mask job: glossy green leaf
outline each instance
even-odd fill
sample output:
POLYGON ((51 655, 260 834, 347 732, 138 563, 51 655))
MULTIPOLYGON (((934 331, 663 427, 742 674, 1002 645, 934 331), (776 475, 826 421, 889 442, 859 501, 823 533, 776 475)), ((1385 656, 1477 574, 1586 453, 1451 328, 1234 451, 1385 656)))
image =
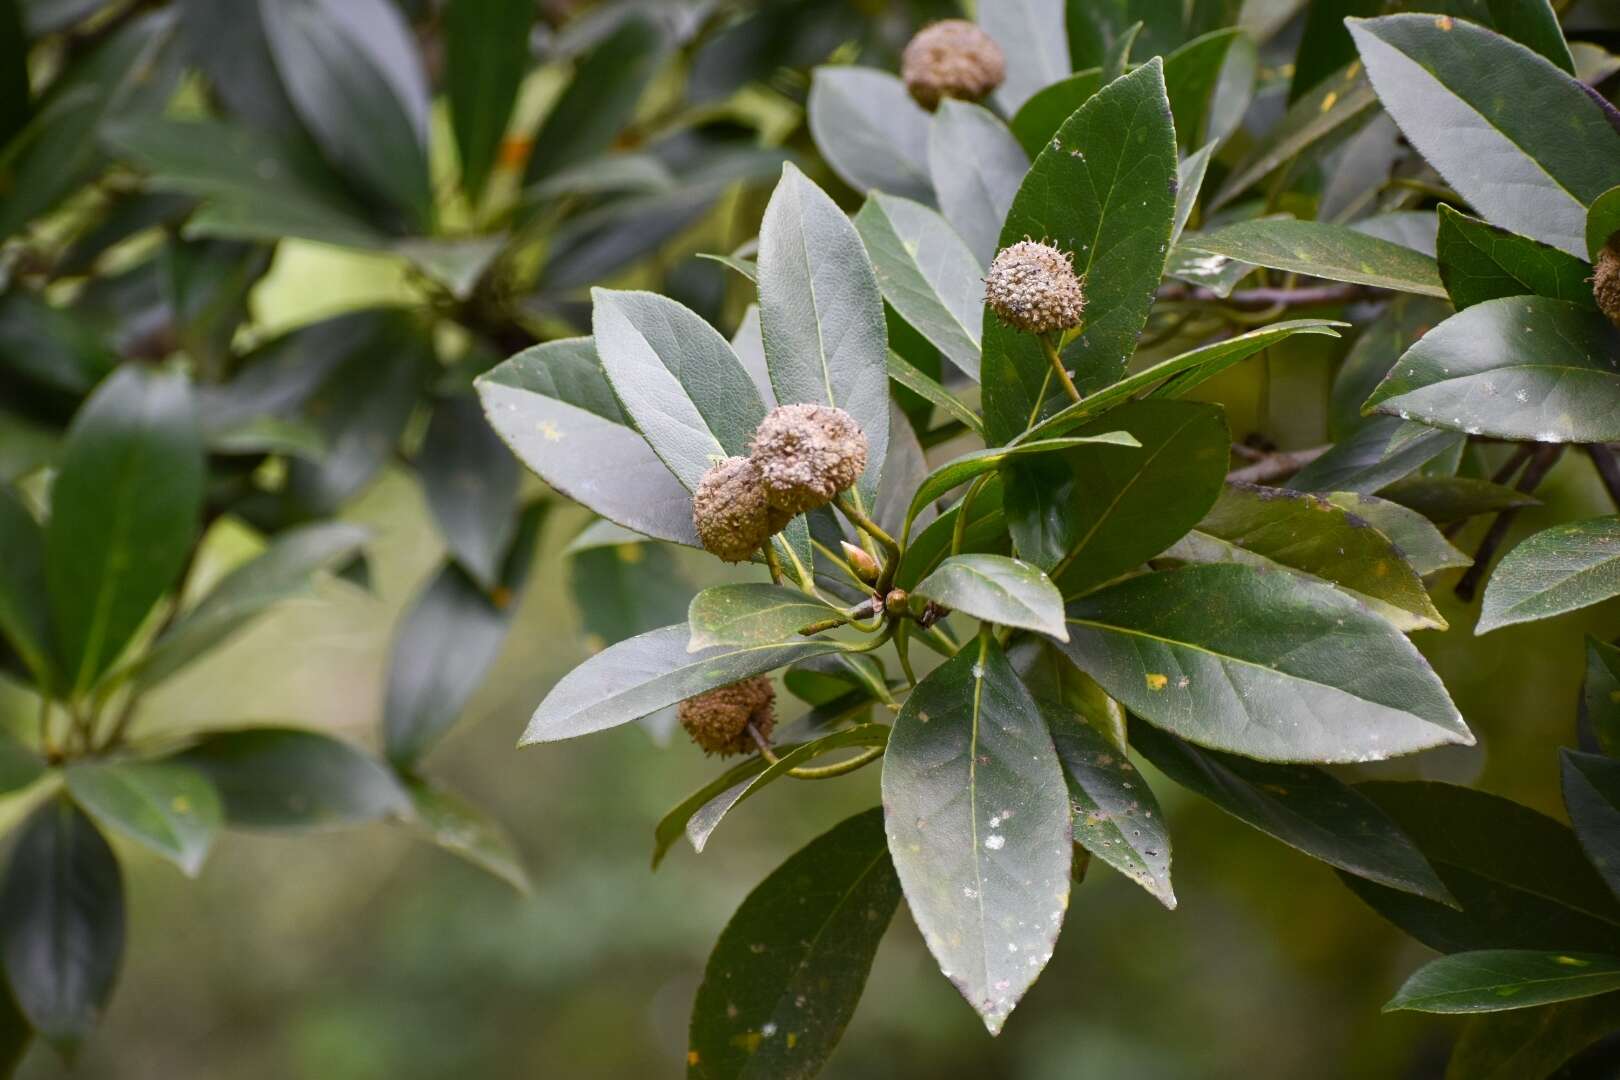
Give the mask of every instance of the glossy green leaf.
POLYGON ((1374 803, 1326 771, 1309 766, 1268 763, 1200 748, 1148 725, 1137 723, 1131 728, 1131 745, 1173 781, 1204 797, 1239 820, 1312 857, 1355 876, 1444 904, 1456 904, 1449 892, 1409 837, 1374 803))
POLYGON ((1052 139, 1067 119, 1104 85, 1101 69, 1092 68, 1066 77, 1043 88, 1027 99, 1014 114, 1009 126, 1029 157, 1036 157, 1052 139))
POLYGON ((35 749, 11 733, 0 733, 0 795, 16 792, 26 788, 46 774, 47 763, 35 749))
POLYGON ((766 412, 756 390, 729 343, 702 318, 674 300, 646 292, 618 292, 599 288, 592 291, 594 342, 605 373, 627 415, 672 473, 690 490, 695 490, 710 467, 721 457, 747 454, 748 441, 766 412))
POLYGON ((685 822, 684 831, 694 850, 701 854, 714 831, 727 814, 739 804, 793 769, 804 766, 824 755, 841 750, 870 748, 884 746, 891 732, 886 724, 868 723, 834 732, 779 752, 779 759, 758 772, 745 775, 735 783, 719 791, 692 811, 685 822))
POLYGON ((488 590, 496 585, 501 561, 516 527, 515 505, 520 477, 517 461, 489 425, 477 400, 469 395, 460 395, 437 402, 415 463, 426 500, 452 557, 488 590))
POLYGON ((287 95, 324 155, 351 181, 397 209, 411 228, 426 229, 433 221, 434 198, 429 182, 427 152, 429 93, 410 31, 398 9, 386 0, 285 0, 277 4, 260 4, 268 44, 287 95))
POLYGON ((1582 257, 1585 253, 1586 207, 1611 186, 1620 169, 1620 135, 1602 108, 1573 77, 1522 45, 1464 20, 1413 14, 1349 22, 1350 30, 1381 101, 1408 139, 1449 184, 1489 221, 1582 257))
POLYGON ((1466 433, 1543 442, 1605 441, 1620 438, 1620 368, 1620 333, 1603 317, 1583 305, 1540 297, 1512 297, 1480 303, 1442 323, 1409 349, 1368 400, 1366 408, 1466 433))
POLYGON ((1008 527, 1021 557, 1046 570, 1066 596, 1074 596, 1122 574, 1164 551, 1202 518, 1220 494, 1229 460, 1229 437, 1221 408, 1203 403, 1146 400, 1118 408, 1077 431, 1082 436, 1110 426, 1128 431, 1140 441, 1142 449, 1118 452, 1085 448, 1014 463, 1005 469, 1008 527))
POLYGON ((27 819, 13 849, 0 892, 0 947, 12 995, 35 1032, 70 1058, 95 1026, 112 993, 122 963, 126 925, 124 890, 120 867, 110 847, 90 819, 63 796, 44 803, 27 819))
POLYGON ((1398 630, 1337 590, 1288 574, 1235 565, 1193 566, 1131 578, 1069 605, 1070 640, 1062 650, 1116 699, 1145 720, 1197 744, 1266 761, 1337 762, 1378 760, 1450 743, 1472 744, 1473 737, 1428 663, 1398 630))
POLYGON ((258 130, 308 143, 296 111, 283 86, 267 43, 260 0, 179 0, 179 34, 189 59, 208 77, 209 87, 230 114, 239 117, 258 130))
POLYGON ((949 224, 934 211, 918 203, 874 192, 853 220, 869 253, 883 297, 910 325, 966 375, 977 380, 980 368, 980 335, 983 318, 982 266, 949 224))
POLYGON ((1292 103, 1330 77, 1345 65, 1356 59, 1356 50, 1343 21, 1348 17, 1366 17, 1380 14, 1387 6, 1385 0, 1319 0, 1304 6, 1304 24, 1289 83, 1288 101, 1292 103))
MULTIPOLYGON (((992 473, 968 508, 967 520, 963 526, 963 541, 957 550, 1007 553, 1009 548, 1003 502, 1003 485, 1000 476, 992 473)), ((952 551, 955 529, 962 504, 959 500, 913 537, 907 545, 895 583, 900 588, 909 589, 952 551)))
POLYGON ((1538 499, 1513 488, 1475 477, 1443 476, 1417 474, 1395 482, 1382 489, 1380 493, 1384 498, 1408 508, 1439 524, 1449 524, 1482 514, 1537 505, 1538 499))
POLYGON ((1582 998, 1620 989, 1620 957, 1588 953, 1570 953, 1523 950, 1485 950, 1453 954, 1430 962, 1411 975, 1393 998, 1382 1007, 1385 1012, 1404 1010, 1438 1013, 1477 1013, 1517 1009, 1582 998))
POLYGON ((1608 757, 1561 748, 1560 755, 1564 801, 1578 839, 1590 862, 1613 891, 1620 895, 1620 763, 1608 757))
POLYGON ((1373 800, 1411 838, 1461 906, 1460 910, 1347 875, 1343 881, 1378 913, 1429 947, 1446 953, 1483 949, 1568 949, 1615 954, 1620 945, 1620 905, 1585 858, 1571 830, 1534 810, 1490 794, 1440 782, 1378 782, 1358 784, 1355 790, 1373 800))
POLYGON ((350 744, 317 732, 290 728, 262 727, 210 732, 174 760, 194 768, 211 780, 223 801, 226 824, 238 828, 307 829, 354 825, 392 817, 409 818, 412 804, 400 782, 387 767, 350 744))
POLYGON ((1271 218, 1237 223, 1216 231, 1183 238, 1183 245, 1206 254, 1222 256, 1250 264, 1328 279, 1441 297, 1447 295, 1434 260, 1408 248, 1346 227, 1327 223, 1271 218))
POLYGON ((1149 786, 1124 753, 1073 709, 1037 694, 1034 701, 1044 717, 1067 781, 1075 842, 1134 882, 1172 911, 1177 904, 1170 878, 1171 840, 1162 811, 1149 786))
MULTIPOLYGON (((962 238, 982 269, 994 258, 1003 222, 1030 163, 1029 156, 1008 127, 990 111, 978 105, 948 98, 940 102, 929 128, 928 159, 932 183, 942 215, 962 238)), ((978 326, 975 318, 973 336, 977 341, 978 326)))
POLYGON ((1209 131, 1208 120, 1225 65, 1232 50, 1244 48, 1245 41, 1240 29, 1229 28, 1213 31, 1188 42, 1166 57, 1164 73, 1179 144, 1184 149, 1197 148, 1216 136, 1209 131))
POLYGON ((814 69, 808 103, 808 123, 817 147, 838 177, 860 194, 873 190, 930 203, 934 198, 928 163, 929 117, 910 96, 901 81, 892 74, 872 68, 849 66, 821 66, 814 69))
POLYGON ((1006 59, 1006 79, 995 92, 995 99, 1005 114, 1013 114, 1032 94, 1066 76, 1071 71, 1065 23, 1065 0, 1002 0, 985 6, 977 12, 980 25, 1000 46, 1006 59))
POLYGON ((37 385, 81 395, 90 390, 117 362, 117 357, 99 332, 84 323, 71 312, 47 303, 43 298, 19 289, 0 296, 0 368, 37 385))
POLYGON ((642 717, 704 691, 767 672, 810 657, 842 650, 846 646, 823 639, 749 646, 722 646, 689 653, 690 628, 683 623, 646 633, 617 644, 591 657, 558 682, 538 707, 521 740, 521 745, 559 740, 610 728, 642 717))
POLYGON ((1595 263, 1611 237, 1620 232, 1620 185, 1606 191, 1592 202, 1587 215, 1585 232, 1587 252, 1590 260, 1595 263))
POLYGON ((840 208, 798 169, 788 163, 766 209, 760 231, 759 290, 762 333, 771 379, 779 404, 813 402, 842 408, 854 418, 868 441, 868 465, 855 488, 859 498, 874 506, 888 443, 887 337, 878 283, 858 232, 840 208))
POLYGON ((130 673, 142 686, 152 686, 216 647, 274 605, 305 592, 313 575, 324 568, 331 568, 356 554, 370 537, 368 529, 344 522, 323 522, 288 530, 276 536, 262 554, 238 567, 220 581, 197 605, 179 617, 131 666, 130 673))
POLYGON ((691 497, 625 418, 607 382, 589 337, 549 342, 521 352, 479 379, 476 384, 489 423, 520 461, 564 496, 637 533, 699 547, 691 516, 691 497))
POLYGON ((1478 303, 1507 296, 1533 295, 1574 302, 1587 307, 1594 306, 1590 282, 1591 268, 1585 261, 1561 250, 1469 216, 1442 204, 1439 208, 1438 258, 1441 278, 1458 311, 1478 303))
POLYGON ((453 0, 445 10, 446 79, 450 109, 460 157, 463 187, 475 203, 484 189, 501 149, 501 144, 528 65, 529 33, 535 12, 530 0, 453 0))
POLYGON ((173 585, 188 556, 203 498, 204 462, 193 391, 185 376, 127 364, 104 381, 81 408, 69 430, 52 493, 52 516, 46 528, 46 580, 65 682, 78 692, 88 688, 115 660, 158 599, 173 585))
POLYGON ((1125 448, 1140 448, 1141 444, 1127 431, 1111 431, 1089 436, 1077 436, 1022 442, 1015 446, 971 451, 940 466, 929 474, 913 495, 907 518, 906 537, 910 534, 910 525, 927 505, 965 483, 985 473, 997 470, 1009 463, 1033 456, 1091 446, 1113 446, 1125 448))
POLYGON ((546 506, 538 502, 525 510, 501 565, 495 586, 488 590, 476 583, 455 563, 446 563, 404 614, 392 644, 385 694, 382 731, 386 755, 398 768, 409 769, 454 725, 499 655, 512 622, 516 600, 523 592, 535 555, 546 506))
POLYGON ((692 600, 687 616, 691 634, 688 651, 695 652, 716 646, 755 646, 797 641, 800 628, 840 615, 839 611, 820 599, 797 589, 757 582, 713 586, 697 594, 692 600))
POLYGON ((1049 959, 1069 900, 1072 826, 1063 773, 1040 711, 991 637, 983 634, 921 681, 897 717, 884 760, 882 786, 888 842, 913 918, 943 971, 995 1034, 1049 959))
POLYGON ((1320 495, 1230 482, 1196 528, 1166 552, 1166 556, 1197 563, 1238 563, 1266 569, 1283 568, 1328 581, 1364 603, 1404 631, 1446 628, 1446 623, 1430 599, 1417 570, 1408 561, 1402 549, 1369 522, 1320 495))
POLYGON ((75 802, 106 828, 126 836, 179 866, 189 876, 196 877, 224 820, 220 794, 203 774, 184 765, 170 762, 136 762, 111 760, 78 762, 66 768, 66 785, 75 802))
POLYGON ((1357 63, 1352 63, 1291 105, 1281 121, 1251 148, 1233 168, 1211 202, 1211 208, 1220 208, 1282 166, 1320 148, 1330 140, 1348 133, 1376 111, 1378 99, 1357 63))
POLYGON ((982 436, 983 430, 982 420, 948 390, 928 374, 915 367, 892 349, 888 353, 886 366, 889 377, 894 383, 914 393, 962 424, 969 430, 982 436))
POLYGON ((1620 994, 1610 994, 1566 1002, 1472 1017, 1463 1027, 1446 1069, 1445 1080, 1521 1080, 1525 1077, 1550 1077, 1573 1056, 1620 1027, 1620 994))
POLYGON ((1620 648, 1588 636, 1586 640, 1586 665, 1581 698, 1581 718, 1584 727, 1591 732, 1601 750, 1611 757, 1620 757, 1620 648))
POLYGON ((642 538, 632 535, 633 541, 571 552, 568 563, 569 590, 581 617, 587 648, 593 651, 659 627, 666 626, 684 617, 696 589, 685 577, 672 549, 666 545, 640 542, 642 538))
POLYGON ((6 555, 0 562, 0 632, 33 673, 42 687, 54 686, 57 667, 46 587, 45 554, 45 532, 27 507, 8 485, 0 485, 0 548, 6 555))
POLYGON ((1483 634, 1502 627, 1556 616, 1620 595, 1620 517, 1611 516, 1564 523, 1532 535, 1510 550, 1494 570, 1488 583, 1476 634, 1483 634))
POLYGON ((1179 166, 1176 208, 1171 237, 1171 247, 1175 250, 1198 203, 1209 162, 1219 144, 1211 142, 1183 157, 1179 166))
MULTIPOLYGON (((1084 393, 1117 381, 1134 350, 1163 271, 1175 207, 1178 161, 1161 63, 1156 59, 1098 92, 1069 119, 1037 158, 1021 186, 1001 231, 1001 248, 1028 237, 1043 237, 1070 254, 1086 285, 1087 306, 1084 330, 1063 356, 1084 393)), ((1051 368, 1034 338, 1005 325, 987 308, 982 332, 984 411, 990 441, 1003 444, 1028 428, 1053 388, 1051 368)))
POLYGON ((1063 598, 1049 578, 1036 567, 1004 556, 987 554, 961 554, 947 558, 910 591, 916 595, 977 619, 1003 626, 1027 629, 1066 641, 1067 633, 1064 623, 1063 598))
POLYGON ((784 1080, 807 1080, 821 1070, 854 1013, 879 944, 902 894, 884 841, 881 811, 874 809, 844 821, 793 855, 749 894, 717 941, 694 1002, 686 1074, 689 1080, 737 1080, 769 1077, 784 1080))
POLYGON ((1397 546, 1406 560, 1420 576, 1427 576, 1443 570, 1468 566, 1473 560, 1455 547, 1428 518, 1390 498, 1390 488, 1386 488, 1382 497, 1352 492, 1328 492, 1323 496, 1331 503, 1368 522, 1397 546))
POLYGON ((654 848, 652 856, 652 867, 655 871, 678 839, 685 834, 686 827, 693 814, 727 792, 742 785, 765 770, 769 764, 762 756, 756 754, 745 758, 696 791, 674 807, 661 818, 655 829, 654 848))
POLYGON ((534 137, 534 150, 527 167, 526 180, 530 185, 606 151, 631 119, 648 85, 663 65, 670 45, 665 33, 650 13, 631 10, 577 62, 572 79, 534 137))
POLYGON ((445 786, 430 780, 415 778, 404 781, 412 805, 414 830, 435 845, 506 882, 519 892, 526 894, 530 891, 530 883, 519 852, 511 839, 494 819, 445 786))
POLYGON ((1414 472, 1434 459, 1454 450, 1466 439, 1466 434, 1406 422, 1397 417, 1376 417, 1304 467, 1287 482, 1288 487, 1303 491, 1373 493, 1414 472))

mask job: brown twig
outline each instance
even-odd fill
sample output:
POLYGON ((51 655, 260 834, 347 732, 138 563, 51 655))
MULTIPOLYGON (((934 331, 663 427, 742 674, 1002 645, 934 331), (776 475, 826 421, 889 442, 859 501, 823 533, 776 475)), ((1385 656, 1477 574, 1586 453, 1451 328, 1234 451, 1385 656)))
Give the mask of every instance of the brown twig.
MULTIPOLYGON (((1521 508, 1510 508, 1499 513, 1482 539, 1474 555, 1473 563, 1458 581, 1454 589, 1455 594, 1467 603, 1472 601, 1495 553, 1506 537, 1521 508)), ((1527 494, 1533 491, 1544 479, 1561 457, 1565 448, 1564 444, 1544 444, 1532 448, 1530 459, 1515 487, 1519 492, 1527 494)))
POLYGON ((1251 464, 1229 472, 1226 478, 1228 482, 1267 483, 1289 477, 1331 449, 1329 445, 1314 447, 1269 454, 1251 464))
POLYGON ((1591 459, 1613 503, 1620 510, 1620 462, 1617 462, 1614 452, 1607 444, 1585 444, 1583 449, 1591 459))

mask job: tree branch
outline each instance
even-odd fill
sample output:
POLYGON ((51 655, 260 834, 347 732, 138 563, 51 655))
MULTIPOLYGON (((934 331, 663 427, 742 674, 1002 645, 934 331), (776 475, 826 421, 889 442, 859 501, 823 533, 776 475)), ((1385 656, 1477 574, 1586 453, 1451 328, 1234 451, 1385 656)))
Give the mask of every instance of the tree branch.
POLYGON ((1235 291, 1224 298, 1208 288, 1177 283, 1164 286, 1159 290, 1159 299, 1210 303, 1243 310, 1261 310, 1279 306, 1283 308, 1347 303, 1376 296, 1378 292, 1370 287, 1351 284, 1329 284, 1291 288, 1260 287, 1235 291))
POLYGON ((1289 477, 1331 449, 1331 445, 1314 447, 1268 454, 1251 464, 1229 472, 1226 478, 1228 482, 1267 483, 1289 477))
MULTIPOLYGON (((1520 509, 1512 508, 1497 514, 1475 553, 1473 563, 1459 580, 1454 589, 1455 594, 1464 601, 1472 602, 1497 550, 1505 539, 1520 509)), ((1518 491, 1528 494, 1538 486, 1561 457, 1565 448, 1564 444, 1543 444, 1534 448, 1529 463, 1515 486, 1518 491)))

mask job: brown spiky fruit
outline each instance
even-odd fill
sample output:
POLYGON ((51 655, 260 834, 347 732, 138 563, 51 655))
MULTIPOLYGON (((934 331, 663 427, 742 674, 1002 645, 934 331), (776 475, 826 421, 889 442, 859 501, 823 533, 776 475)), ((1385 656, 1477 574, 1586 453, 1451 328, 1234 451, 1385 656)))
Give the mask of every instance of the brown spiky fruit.
POLYGON ((996 255, 985 279, 985 302, 1005 324, 1033 335, 1072 329, 1081 325, 1085 303, 1084 287, 1067 253, 1049 244, 1027 240, 1008 246, 996 255))
POLYGON ((856 421, 844 409, 805 402, 775 407, 758 426, 750 445, 751 459, 759 470, 766 501, 779 510, 795 514, 813 510, 830 502, 837 493, 854 485, 867 468, 868 442, 856 421))
POLYGON ((930 24, 919 31, 907 45, 902 54, 901 75, 909 93, 925 109, 933 111, 944 97, 978 101, 1000 86, 1005 77, 1005 56, 997 43, 975 23, 961 19, 947 19, 930 24))
POLYGON ((748 457, 730 457, 711 467, 703 476, 693 498, 693 522, 704 549, 729 562, 746 561, 791 519, 767 505, 760 470, 748 457))
POLYGON ((1611 237, 1599 254, 1592 280, 1594 297, 1599 308, 1616 326, 1620 328, 1620 234, 1611 237))
POLYGON ((768 740, 774 725, 774 689, 769 679, 763 676, 757 676, 725 686, 718 687, 682 701, 676 709, 679 721, 695 743, 709 754, 728 756, 752 751, 757 747, 747 728, 751 722, 762 738, 768 740))

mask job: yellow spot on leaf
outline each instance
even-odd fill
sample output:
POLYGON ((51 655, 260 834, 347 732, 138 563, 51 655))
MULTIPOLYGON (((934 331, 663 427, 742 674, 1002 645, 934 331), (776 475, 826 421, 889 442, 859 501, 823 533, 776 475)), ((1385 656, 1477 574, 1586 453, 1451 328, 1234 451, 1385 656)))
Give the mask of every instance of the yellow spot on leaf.
POLYGON ((538 429, 543 438, 550 442, 556 442, 561 441, 563 435, 550 420, 538 424, 538 429))
POLYGON ((1451 32, 1454 28, 1454 21, 1452 17, 1443 15, 1437 17, 1434 24, 1441 30, 1445 32, 1451 32))
POLYGON ((1566 966, 1583 967, 1591 965, 1589 961, 1570 956, 1561 955, 1555 958, 1555 963, 1566 966))
POLYGON ((1148 673, 1144 676, 1147 687, 1151 690, 1158 691, 1164 689, 1168 683, 1168 677, 1160 673, 1148 673))
POLYGON ((1338 93, 1330 91, 1324 98, 1320 107, 1320 111, 1324 114, 1331 110, 1338 100, 1338 93))
POLYGON ((639 563, 643 557, 642 544, 622 544, 617 546, 617 553, 621 561, 626 564, 633 565, 639 563))
POLYGON ((184 815, 190 813, 192 808, 188 799, 182 795, 177 795, 171 801, 171 809, 177 814, 184 815))
POLYGON ((698 1065, 700 1061, 700 1056, 698 1051, 694 1050, 689 1050, 687 1057, 688 1065, 694 1067, 698 1065))
POLYGON ((791 1050, 796 1046, 797 1040, 797 1033, 793 1032, 788 1032, 785 1039, 787 1048, 791 1050))

